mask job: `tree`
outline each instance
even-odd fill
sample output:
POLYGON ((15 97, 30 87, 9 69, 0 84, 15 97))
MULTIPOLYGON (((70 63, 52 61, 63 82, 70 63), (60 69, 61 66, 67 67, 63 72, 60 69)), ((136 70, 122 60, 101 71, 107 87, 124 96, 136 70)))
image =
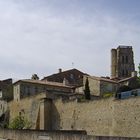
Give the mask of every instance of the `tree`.
POLYGON ((22 116, 18 115, 20 116, 15 117, 11 122, 10 121, 9 128, 14 129, 27 129, 31 128, 31 124, 27 119, 22 116))
POLYGON ((119 88, 117 91, 117 93, 124 92, 132 90, 132 88, 128 86, 124 85, 120 87, 119 88))
POLYGON ((88 77, 86 80, 84 93, 85 95, 85 99, 90 100, 91 98, 90 91, 88 77))
POLYGON ((139 78, 140 76, 140 64, 139 62, 138 70, 139 78))
POLYGON ((39 80, 39 78, 37 74, 33 74, 31 78, 33 80, 39 80))

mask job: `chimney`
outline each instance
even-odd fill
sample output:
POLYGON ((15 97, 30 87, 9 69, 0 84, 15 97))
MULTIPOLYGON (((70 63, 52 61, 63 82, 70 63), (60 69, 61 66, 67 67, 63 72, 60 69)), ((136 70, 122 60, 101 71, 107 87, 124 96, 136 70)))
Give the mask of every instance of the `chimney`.
POLYGON ((59 67, 58 72, 61 73, 62 71, 61 67, 60 69, 59 67))

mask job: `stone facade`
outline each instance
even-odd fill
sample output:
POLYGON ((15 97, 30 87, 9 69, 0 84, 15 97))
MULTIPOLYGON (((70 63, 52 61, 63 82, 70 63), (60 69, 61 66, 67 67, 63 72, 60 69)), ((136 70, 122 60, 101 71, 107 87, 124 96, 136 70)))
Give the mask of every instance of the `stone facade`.
MULTIPOLYGON (((16 130, 4 129, 0 129, 0 140, 95 140, 99 138, 97 137, 87 136, 85 131, 47 131, 31 130, 16 130)), ((110 139, 113 140, 115 140, 115 138, 110 139)), ((126 138, 122 139, 122 140, 126 140, 124 139, 126 138)))
POLYGON ((41 131, 35 130, 37 131, 29 130, 14 130, 4 129, 0 129, 0 140, 140 140, 140 138, 124 137, 113 137, 97 136, 93 136, 87 135, 85 131, 41 131))
POLYGON ((77 86, 82 85, 83 77, 85 75, 89 75, 87 74, 82 72, 76 69, 72 69, 64 71, 61 70, 63 69, 59 69, 59 72, 55 74, 53 74, 49 76, 43 78, 42 81, 47 81, 56 82, 63 83, 65 85, 77 86))
POLYGON ((12 79, 8 79, 0 81, 0 98, 1 100, 5 100, 8 101, 13 100, 13 92, 12 79))
POLYGON ((72 93, 73 91, 72 87, 63 85, 64 84, 53 82, 47 82, 36 80, 21 80, 17 81, 15 84, 14 82, 13 88, 14 96, 14 100, 17 100, 18 101, 23 98, 31 96, 47 91, 51 91, 59 93, 72 93))
POLYGON ((88 134, 92 135, 105 136, 112 136, 133 137, 140 137, 139 128, 140 130, 140 111, 139 113, 140 107, 140 97, 132 97, 134 98, 123 100, 116 100, 113 98, 104 99, 100 100, 95 100, 87 102, 82 102, 80 103, 75 101, 63 102, 62 100, 58 100, 54 101, 54 106, 55 108, 53 112, 52 117, 53 120, 52 125, 55 129, 72 130, 86 130, 88 134))
POLYGON ((105 78, 98 77, 92 76, 86 76, 86 74, 83 78, 83 86, 81 87, 77 87, 76 90, 77 93, 81 93, 83 94, 85 86, 84 88, 84 86, 87 78, 88 78, 90 91, 91 95, 96 96, 100 96, 100 97, 104 95, 102 94, 111 93, 115 93, 117 89, 118 85, 118 83, 112 80, 105 78))
POLYGON ((30 97, 20 100, 20 102, 15 101, 8 103, 10 111, 10 117, 11 119, 19 115, 19 112, 23 113, 28 120, 32 123, 32 129, 51 130, 86 130, 89 135, 108 136, 134 137, 140 137, 139 131, 140 127, 140 111, 139 113, 140 107, 140 97, 132 97, 128 99, 122 100, 117 100, 114 98, 110 98, 100 99, 88 101, 77 102, 77 100, 69 100, 57 99, 53 100, 45 94, 42 93, 35 96, 30 97))
POLYGON ((123 79, 121 78, 131 77, 131 73, 134 71, 135 71, 134 61, 133 54, 132 46, 120 46, 116 49, 112 49, 111 52, 111 78, 118 78, 123 79))

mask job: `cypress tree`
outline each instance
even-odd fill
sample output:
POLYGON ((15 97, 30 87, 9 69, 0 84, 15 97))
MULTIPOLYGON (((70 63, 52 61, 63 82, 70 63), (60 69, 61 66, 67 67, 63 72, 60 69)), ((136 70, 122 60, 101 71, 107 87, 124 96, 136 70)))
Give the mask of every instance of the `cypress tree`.
POLYGON ((84 93, 85 95, 85 99, 90 100, 91 99, 90 92, 89 84, 88 77, 86 80, 84 93))

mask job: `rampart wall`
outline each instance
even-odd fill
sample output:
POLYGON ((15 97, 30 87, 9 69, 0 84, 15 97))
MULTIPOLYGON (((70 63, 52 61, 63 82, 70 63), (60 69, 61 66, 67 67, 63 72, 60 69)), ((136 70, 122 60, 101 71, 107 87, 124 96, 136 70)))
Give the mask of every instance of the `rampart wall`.
POLYGON ((116 100, 113 98, 89 101, 85 102, 69 101, 65 101, 65 102, 59 99, 59 100, 54 101, 52 117, 53 121, 52 122, 53 129, 72 130, 86 130, 88 134, 92 135, 105 136, 111 136, 132 137, 140 137, 140 132, 139 134, 140 126, 140 97, 134 97, 134 98, 122 100, 116 100))

